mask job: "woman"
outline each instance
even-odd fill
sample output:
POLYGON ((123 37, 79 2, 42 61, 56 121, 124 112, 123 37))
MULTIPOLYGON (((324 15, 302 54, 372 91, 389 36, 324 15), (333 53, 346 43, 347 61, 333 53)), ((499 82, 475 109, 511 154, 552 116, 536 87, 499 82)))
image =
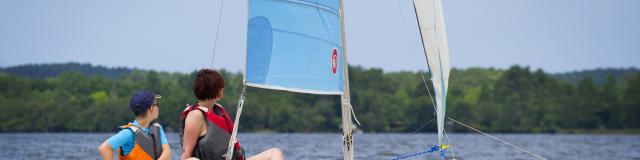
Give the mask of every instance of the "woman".
POLYGON ((119 159, 145 160, 150 159, 171 160, 171 150, 164 133, 162 125, 152 122, 157 119, 159 114, 159 108, 157 100, 161 96, 156 96, 149 92, 143 91, 135 94, 130 101, 130 107, 135 117, 133 122, 120 127, 122 130, 102 143, 99 147, 99 151, 103 159, 107 160, 114 159, 114 151, 118 150, 117 154, 119 159))
MULTIPOLYGON (((223 97, 225 82, 222 76, 217 72, 210 69, 203 69, 197 72, 192 88, 195 95, 198 100, 197 104, 189 106, 182 112, 180 127, 180 134, 183 150, 181 159, 220 159, 224 159, 232 131, 233 123, 223 107, 215 102, 223 97)), ((272 159, 276 160, 283 159, 282 152, 276 148, 272 148, 254 156, 247 158, 250 160, 265 160, 272 159)), ((236 140, 232 159, 245 160, 244 152, 236 140)))

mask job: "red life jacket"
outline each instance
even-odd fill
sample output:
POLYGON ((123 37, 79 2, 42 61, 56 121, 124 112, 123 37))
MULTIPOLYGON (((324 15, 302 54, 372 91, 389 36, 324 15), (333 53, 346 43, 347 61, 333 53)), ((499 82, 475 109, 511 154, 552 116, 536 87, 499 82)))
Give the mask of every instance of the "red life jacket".
MULTIPOLYGON (((225 159, 223 157, 226 153, 233 128, 233 123, 226 112, 223 107, 216 103, 212 109, 196 105, 188 106, 182 113, 180 127, 180 139, 182 145, 184 132, 185 120, 189 112, 196 110, 202 112, 204 116, 204 120, 207 127, 207 132, 205 135, 198 137, 198 139, 191 156, 201 159, 225 159)), ((235 143, 232 159, 244 160, 244 152, 237 140, 235 143)))

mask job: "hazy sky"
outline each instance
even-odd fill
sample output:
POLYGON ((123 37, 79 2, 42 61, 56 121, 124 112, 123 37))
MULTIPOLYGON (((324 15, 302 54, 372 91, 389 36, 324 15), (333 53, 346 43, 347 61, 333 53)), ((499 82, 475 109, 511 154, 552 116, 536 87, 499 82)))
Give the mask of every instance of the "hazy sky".
MULTIPOLYGON (((199 0, 177 1, 157 0, 115 1, 93 0, 0 0, 0 67, 11 66, 28 63, 83 62, 112 67, 121 66, 168 71, 186 72, 210 66, 221 0, 199 0)), ((514 64, 526 65, 550 72, 561 72, 602 67, 640 67, 640 0, 443 0, 451 58, 452 67, 465 68, 475 66, 505 68, 514 64)), ((347 51, 350 64, 382 68, 386 71, 411 70, 424 69, 426 66, 419 39, 413 8, 410 0, 346 0, 345 11, 347 42, 347 51)), ((238 71, 242 69, 242 52, 245 45, 246 27, 246 3, 242 0, 225 0, 217 50, 215 56, 215 67, 238 71)))

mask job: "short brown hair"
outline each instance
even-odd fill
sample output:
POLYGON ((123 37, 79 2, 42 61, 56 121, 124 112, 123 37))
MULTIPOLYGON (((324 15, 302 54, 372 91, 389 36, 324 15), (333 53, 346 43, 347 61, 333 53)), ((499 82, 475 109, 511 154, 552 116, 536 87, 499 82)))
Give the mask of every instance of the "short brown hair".
POLYGON ((217 72, 213 70, 209 69, 202 69, 197 72, 193 84, 192 89, 195 95, 198 100, 204 100, 209 99, 220 96, 220 90, 225 87, 225 82, 222 76, 217 72))

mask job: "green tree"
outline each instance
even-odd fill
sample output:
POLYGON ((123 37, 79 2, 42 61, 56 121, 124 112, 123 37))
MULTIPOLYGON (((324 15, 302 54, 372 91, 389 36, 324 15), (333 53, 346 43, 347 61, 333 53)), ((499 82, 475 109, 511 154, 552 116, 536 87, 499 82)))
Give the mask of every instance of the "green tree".
POLYGON ((624 108, 622 116, 623 117, 622 125, 626 128, 636 128, 640 127, 640 74, 636 74, 627 81, 627 85, 623 95, 623 104, 624 108))

